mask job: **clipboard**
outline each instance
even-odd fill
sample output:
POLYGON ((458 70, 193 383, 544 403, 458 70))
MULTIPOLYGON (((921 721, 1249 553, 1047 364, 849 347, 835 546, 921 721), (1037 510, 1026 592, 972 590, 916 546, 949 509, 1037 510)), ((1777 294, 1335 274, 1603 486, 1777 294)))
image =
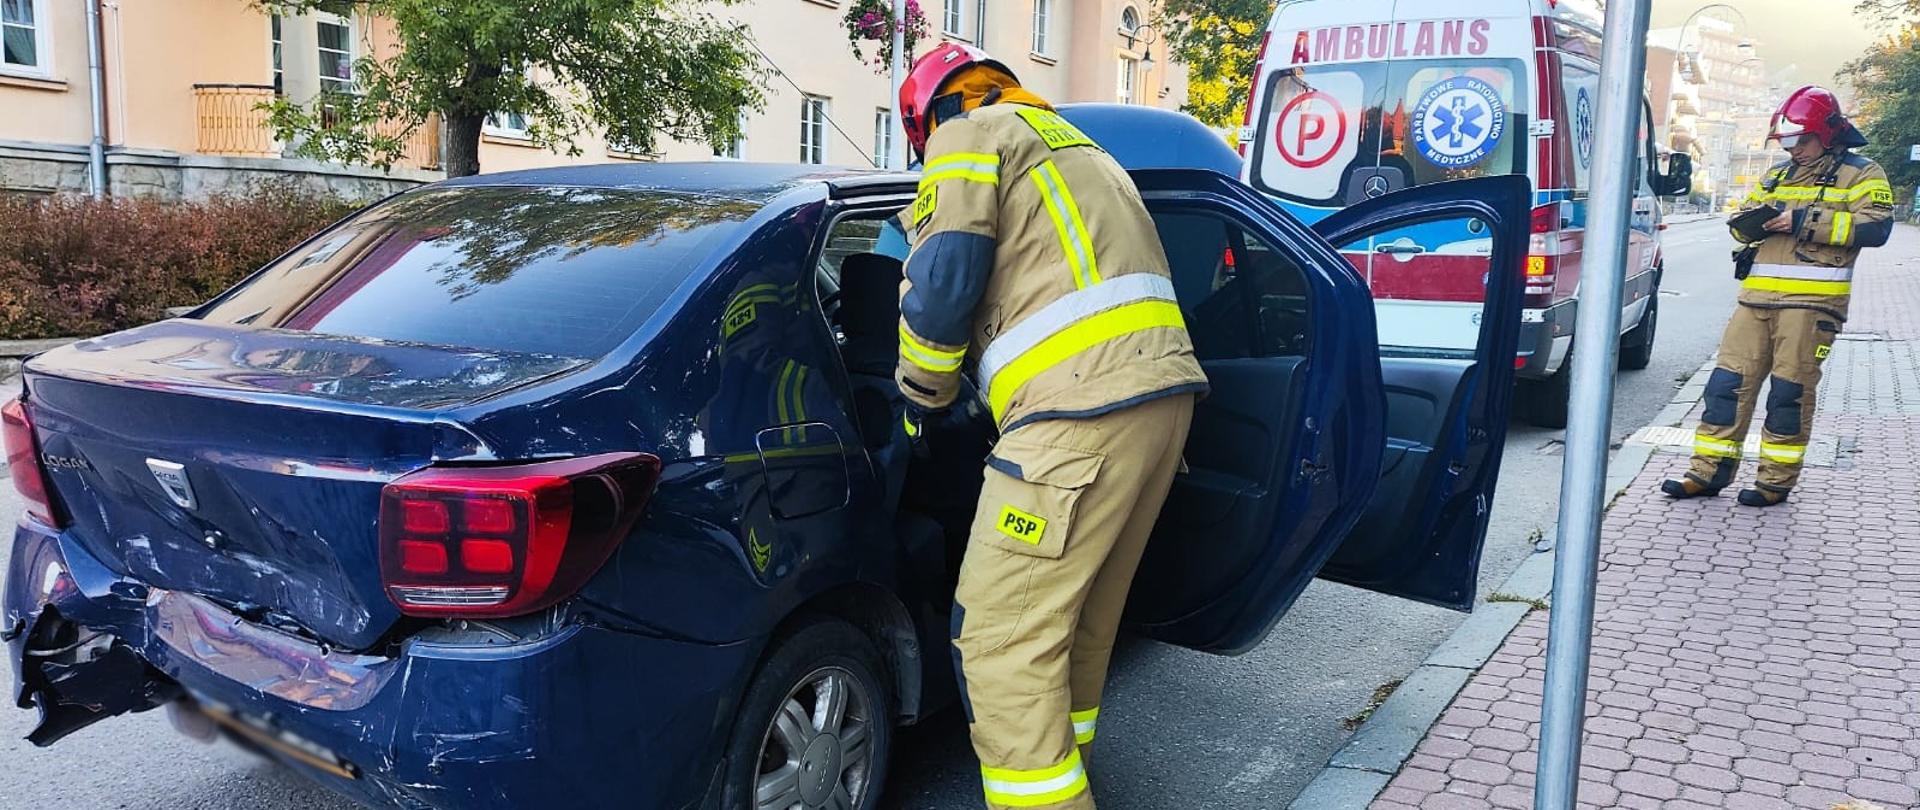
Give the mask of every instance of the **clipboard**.
POLYGON ((1766 234, 1765 225, 1784 212, 1779 207, 1772 205, 1766 205, 1737 214, 1729 219, 1728 223, 1731 229, 1737 233, 1746 234, 1766 234))

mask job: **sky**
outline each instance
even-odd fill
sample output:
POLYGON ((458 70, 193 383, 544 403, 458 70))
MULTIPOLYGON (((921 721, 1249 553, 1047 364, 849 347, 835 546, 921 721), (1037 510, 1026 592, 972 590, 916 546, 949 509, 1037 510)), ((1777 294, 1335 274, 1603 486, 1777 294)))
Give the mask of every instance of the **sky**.
MULTIPOLYGON (((1888 31, 1885 22, 1854 13, 1854 0, 1726 0, 1725 5, 1737 8, 1747 23, 1743 28, 1758 44, 1757 55, 1767 60, 1770 69, 1777 71, 1794 64, 1794 71, 1783 76, 1789 83, 1829 84, 1842 64, 1858 56, 1888 31)), ((1651 24, 1655 28, 1679 26, 1696 10, 1711 4, 1697 0, 1653 0, 1651 24)), ((1706 13, 1739 25, 1739 17, 1720 8, 1706 13)))

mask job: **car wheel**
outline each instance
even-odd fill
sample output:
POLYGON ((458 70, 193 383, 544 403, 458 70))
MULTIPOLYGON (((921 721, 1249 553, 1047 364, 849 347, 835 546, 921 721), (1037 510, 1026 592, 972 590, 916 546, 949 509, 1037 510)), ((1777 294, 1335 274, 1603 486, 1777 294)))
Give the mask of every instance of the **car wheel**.
POLYGON ((1570 351, 1560 369, 1553 375, 1545 379, 1520 381, 1516 396, 1521 406, 1517 410, 1525 421, 1536 426, 1556 429, 1566 427, 1571 394, 1572 356, 1570 351))
POLYGON ((884 670, 870 640, 855 627, 837 620, 818 620, 800 628, 776 642, 743 699, 728 746, 722 806, 727 810, 870 810, 879 804, 890 752, 894 698, 881 674, 884 670))
POLYGON ((1659 302, 1657 293, 1649 302, 1640 322, 1623 336, 1619 357, 1620 368, 1628 370, 1643 370, 1651 364, 1653 350, 1657 328, 1659 302))

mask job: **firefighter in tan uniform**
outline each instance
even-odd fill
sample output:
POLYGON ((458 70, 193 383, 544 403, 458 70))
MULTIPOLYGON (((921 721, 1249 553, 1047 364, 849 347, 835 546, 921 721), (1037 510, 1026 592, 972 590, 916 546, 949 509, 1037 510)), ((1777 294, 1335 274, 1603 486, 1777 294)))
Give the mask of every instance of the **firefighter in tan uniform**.
POLYGON ((921 416, 947 408, 957 396, 963 365, 974 364, 979 388, 1002 434, 991 453, 956 593, 953 643, 988 807, 1092 808, 1081 750, 1094 736, 1106 670, 1129 585, 1180 462, 1196 396, 1207 386, 1184 326, 1157 231, 1128 175, 1109 155, 981 51, 949 42, 916 61, 899 99, 909 142, 925 157, 919 195, 908 213, 915 240, 902 287, 899 385, 911 404, 906 431, 915 435, 921 416))
POLYGON ((1676 499, 1716 494, 1733 480, 1763 381, 1769 384, 1756 485, 1739 493, 1741 504, 1764 507, 1782 503, 1798 481, 1815 412, 1815 394, 1824 362, 1846 319, 1853 268, 1861 248, 1883 246, 1892 232, 1893 194, 1885 173, 1875 162, 1847 151, 1866 142, 1841 113, 1837 99, 1823 88, 1807 87, 1793 93, 1774 116, 1770 136, 1788 150, 1791 159, 1773 168, 1746 200, 1741 214, 1769 206, 1780 213, 1762 221, 1736 214, 1731 223, 1735 238, 1745 246, 1735 261, 1746 268, 1738 305, 1725 333, 1708 385, 1691 468, 1682 478, 1665 481, 1662 490, 1676 499))

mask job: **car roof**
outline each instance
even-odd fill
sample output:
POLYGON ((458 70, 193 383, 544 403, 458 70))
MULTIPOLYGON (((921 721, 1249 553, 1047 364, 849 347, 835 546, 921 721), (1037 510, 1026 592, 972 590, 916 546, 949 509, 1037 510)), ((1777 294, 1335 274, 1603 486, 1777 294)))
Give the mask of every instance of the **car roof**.
MULTIPOLYGON (((893 170, 849 168, 795 163, 766 163, 721 160, 678 163, 625 162, 532 169, 469 176, 442 181, 433 187, 524 186, 557 186, 654 191, 727 197, 764 203, 789 190, 811 184, 824 184, 832 194, 871 188, 912 187, 918 176, 893 170)), ((1087 132, 1129 170, 1152 168, 1201 168, 1237 177, 1241 159, 1221 136, 1186 114, 1136 105, 1064 104, 1058 109, 1064 117, 1087 132)))
POLYGON ((797 187, 813 184, 857 183, 897 177, 912 182, 897 173, 882 170, 845 168, 806 164, 756 163, 737 161, 710 161, 677 163, 611 163, 532 169, 460 177, 437 183, 435 187, 522 186, 557 186, 667 192, 718 196, 764 202, 797 187))

